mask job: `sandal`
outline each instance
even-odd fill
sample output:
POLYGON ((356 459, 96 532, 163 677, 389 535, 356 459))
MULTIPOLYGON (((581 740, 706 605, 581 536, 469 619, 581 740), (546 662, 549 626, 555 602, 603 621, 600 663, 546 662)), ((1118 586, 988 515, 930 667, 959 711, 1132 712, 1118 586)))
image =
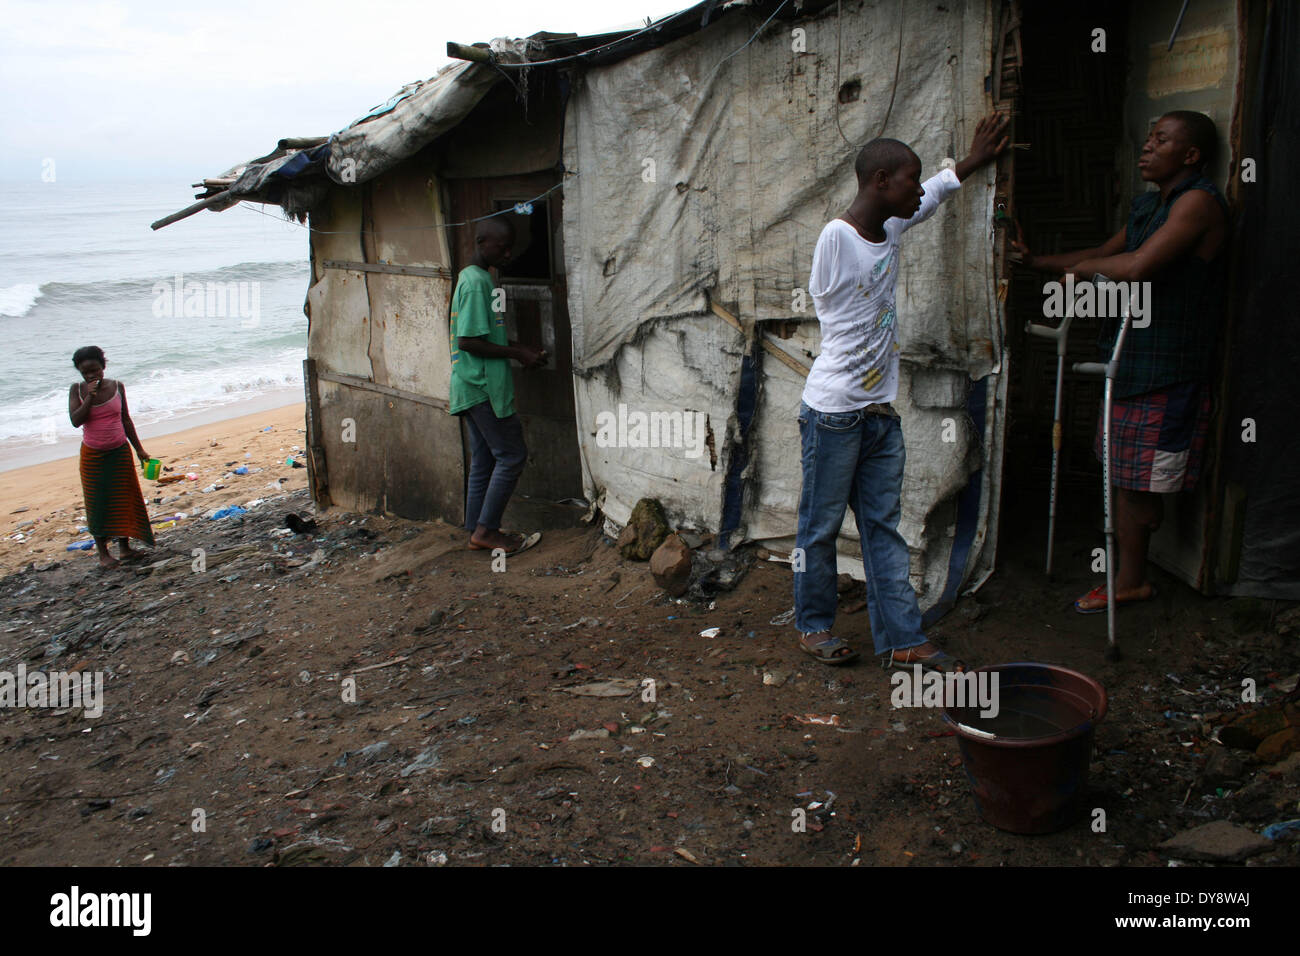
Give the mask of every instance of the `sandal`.
POLYGON ((919 664, 924 669, 942 672, 950 671, 963 673, 967 668, 967 664, 942 650, 938 650, 927 656, 922 656, 915 653, 913 647, 900 650, 892 650, 886 655, 881 655, 883 669, 893 668, 909 669, 919 664))
MULTIPOLYGON (((542 536, 542 532, 536 532, 530 535, 516 535, 520 540, 520 544, 513 549, 504 551, 505 556, 511 556, 519 554, 535 546, 540 540, 542 536)), ((487 546, 476 544, 471 540, 468 545, 468 549, 477 551, 486 550, 494 551, 498 549, 487 546)))
MULTIPOLYGON (((1077 613, 1084 614, 1093 614, 1102 613, 1107 610, 1107 594, 1104 586, 1099 586, 1074 601, 1074 608, 1077 613), (1080 602, 1090 600, 1103 602, 1100 606, 1092 608, 1084 608, 1080 606, 1080 602)), ((1148 584, 1151 593, 1143 597, 1122 599, 1116 602, 1117 607, 1129 604, 1140 603, 1154 599, 1158 594, 1157 590, 1153 584, 1148 584)))
POLYGON ((827 635, 827 639, 812 645, 806 643, 802 638, 808 635, 801 635, 799 646, 802 651, 814 657, 822 663, 832 666, 839 666, 852 662, 858 658, 859 654, 855 651, 839 637, 831 635, 827 632, 819 632, 827 635))

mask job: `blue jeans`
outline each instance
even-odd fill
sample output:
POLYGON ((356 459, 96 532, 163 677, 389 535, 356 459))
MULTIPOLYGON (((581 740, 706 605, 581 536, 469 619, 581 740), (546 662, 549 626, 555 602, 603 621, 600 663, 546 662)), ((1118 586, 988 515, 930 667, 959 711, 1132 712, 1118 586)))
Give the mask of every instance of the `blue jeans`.
POLYGON ((502 516, 526 462, 527 454, 520 421, 517 415, 497 418, 490 402, 484 401, 463 412, 470 439, 471 463, 467 485, 465 527, 472 533, 479 524, 492 531, 499 530, 502 516))
POLYGON ((899 419, 862 410, 827 414, 801 404, 799 417, 802 451, 802 485, 798 515, 797 546, 803 550, 804 570, 794 574, 795 626, 802 632, 830 631, 837 612, 836 541, 847 507, 853 509, 861 541, 869 613, 875 652, 881 654, 925 643, 917 599, 909 580, 909 556, 905 541, 898 531, 905 450, 899 419))

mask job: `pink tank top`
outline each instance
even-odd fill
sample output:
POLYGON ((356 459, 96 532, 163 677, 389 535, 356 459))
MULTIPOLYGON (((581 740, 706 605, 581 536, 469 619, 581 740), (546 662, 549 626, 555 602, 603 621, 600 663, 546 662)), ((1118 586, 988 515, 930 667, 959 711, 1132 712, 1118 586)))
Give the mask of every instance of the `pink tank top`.
POLYGON ((83 444, 97 450, 111 450, 128 441, 122 424, 120 387, 113 398, 101 405, 92 405, 87 419, 83 424, 83 444))

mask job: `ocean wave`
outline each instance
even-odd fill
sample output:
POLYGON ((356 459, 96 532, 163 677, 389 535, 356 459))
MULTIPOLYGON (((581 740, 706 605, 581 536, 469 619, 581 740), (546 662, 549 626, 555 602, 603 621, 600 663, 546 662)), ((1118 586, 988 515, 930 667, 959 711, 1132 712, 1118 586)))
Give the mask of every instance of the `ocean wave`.
POLYGON ((233 282, 273 282, 296 280, 306 281, 309 277, 309 264, 304 260, 297 261, 245 262, 215 270, 201 270, 148 277, 128 277, 77 282, 22 283, 0 288, 0 317, 19 318, 26 316, 40 298, 52 306, 138 298, 151 300, 160 285, 174 292, 179 282, 183 301, 187 284, 198 282, 206 288, 210 282, 224 287, 233 282))
POLYGON ((23 283, 5 287, 0 287, 0 316, 7 317, 21 317, 27 313, 41 295, 41 286, 34 283, 23 283))
MULTIPOLYGON (((209 366, 201 368, 154 368, 137 378, 125 379, 133 422, 140 427, 186 414, 246 400, 267 393, 291 388, 302 394, 302 350, 284 350, 280 355, 230 366, 209 366)), ((78 437, 81 431, 72 427, 67 414, 68 394, 65 386, 16 403, 0 411, 0 440, 32 444, 78 437)))

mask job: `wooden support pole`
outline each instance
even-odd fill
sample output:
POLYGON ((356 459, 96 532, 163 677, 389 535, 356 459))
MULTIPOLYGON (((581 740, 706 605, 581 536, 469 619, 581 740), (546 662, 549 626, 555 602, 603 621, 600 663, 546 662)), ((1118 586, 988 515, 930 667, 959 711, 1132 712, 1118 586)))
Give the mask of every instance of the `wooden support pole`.
POLYGON ((488 48, 462 44, 448 41, 447 46, 447 56, 451 58, 483 63, 490 63, 491 53, 488 48))

